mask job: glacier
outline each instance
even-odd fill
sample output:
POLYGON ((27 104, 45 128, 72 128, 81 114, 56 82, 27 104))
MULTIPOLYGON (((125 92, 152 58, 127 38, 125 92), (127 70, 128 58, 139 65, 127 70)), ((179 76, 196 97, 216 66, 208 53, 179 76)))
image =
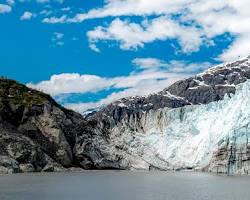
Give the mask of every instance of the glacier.
MULTIPOLYGON (((143 111, 140 115, 132 115, 122 120, 119 124, 112 128, 110 138, 110 146, 102 149, 107 155, 117 154, 117 147, 120 147, 119 155, 125 158, 124 165, 129 165, 131 169, 151 169, 174 170, 188 169, 199 170, 206 169, 213 172, 218 172, 225 173, 229 170, 230 158, 230 152, 238 148, 247 150, 248 142, 250 138, 250 82, 249 80, 241 84, 237 85, 235 94, 225 95, 224 99, 216 102, 212 102, 208 104, 194 105, 190 105, 178 108, 164 108, 156 110, 143 111), (224 153, 224 160, 216 161, 216 154, 221 149, 225 148, 225 144, 227 149, 224 153)), ((244 167, 244 173, 248 173, 248 168, 244 167)))

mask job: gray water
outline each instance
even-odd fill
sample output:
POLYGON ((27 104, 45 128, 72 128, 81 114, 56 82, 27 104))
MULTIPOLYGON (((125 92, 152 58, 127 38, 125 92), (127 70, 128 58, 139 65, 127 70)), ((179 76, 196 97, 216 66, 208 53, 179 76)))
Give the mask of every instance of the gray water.
POLYGON ((250 200, 250 177, 244 177, 236 176, 232 177, 211 175, 212 174, 192 173, 177 173, 155 172, 127 172, 105 171, 98 171, 96 172, 74 173, 29 174, 22 174, 6 176, 0 176, 0 200, 250 200))

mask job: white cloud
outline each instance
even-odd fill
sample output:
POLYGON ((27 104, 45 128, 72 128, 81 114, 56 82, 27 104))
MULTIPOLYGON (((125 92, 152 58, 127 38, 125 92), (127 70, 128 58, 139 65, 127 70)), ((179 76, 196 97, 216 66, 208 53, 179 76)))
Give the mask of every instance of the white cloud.
POLYGON ((132 63, 141 69, 149 69, 159 67, 164 67, 168 65, 163 61, 159 59, 153 58, 137 58, 133 60, 132 63))
POLYGON ((198 72, 201 72, 207 69, 211 66, 211 63, 207 62, 199 63, 187 63, 183 61, 179 61, 173 60, 166 64, 166 66, 169 70, 170 72, 175 73, 183 73, 194 74, 198 72))
POLYGON ((199 50, 199 47, 202 43, 202 36, 196 28, 178 25, 174 21, 170 20, 164 16, 154 19, 150 21, 145 21, 141 24, 125 21, 118 19, 113 20, 109 27, 104 27, 98 26, 92 31, 88 31, 87 35, 91 44, 95 43, 101 40, 114 40, 120 42, 120 47, 127 50, 132 49, 136 49, 140 47, 143 47, 145 43, 150 43, 159 40, 163 41, 169 39, 177 39, 179 42, 184 52, 190 52, 199 50))
POLYGON ((97 102, 80 103, 72 104, 66 104, 65 106, 80 112, 82 112, 88 109, 106 105, 114 101, 124 97, 139 95, 140 96, 158 92, 162 90, 174 82, 181 79, 185 78, 190 74, 180 73, 176 73, 144 71, 143 73, 135 74, 131 73, 129 76, 109 78, 102 77, 91 75, 69 74, 65 74, 53 75, 50 80, 41 82, 36 84, 29 83, 27 86, 43 91, 52 95, 58 95, 78 93, 84 94, 89 92, 93 93, 111 88, 116 89, 121 89, 124 91, 116 92, 111 94, 105 98, 97 102))
POLYGON ((42 20, 43 23, 54 24, 60 23, 64 23, 66 18, 68 17, 65 15, 62 16, 58 18, 57 17, 45 18, 42 20))
POLYGON ((228 50, 224 50, 223 54, 219 56, 219 59, 223 61, 229 61, 237 59, 239 57, 245 56, 250 54, 250 46, 249 48, 250 40, 250 28, 249 24, 250 18, 250 12, 246 10, 250 5, 250 1, 246 0, 237 1, 235 0, 227 1, 225 0, 217 1, 214 0, 210 2, 208 0, 206 4, 198 3, 192 7, 192 15, 189 16, 190 19, 195 19, 197 23, 202 25, 205 33, 208 37, 213 37, 225 33, 229 33, 235 37, 232 46, 231 44, 228 50))
POLYGON ((43 15, 48 16, 52 14, 53 12, 54 11, 43 9, 45 10, 40 11, 40 14, 43 15))
POLYGON ((182 47, 184 52, 190 52, 198 50, 201 45, 213 44, 211 40, 215 37, 227 33, 233 35, 236 39, 232 45, 218 58, 224 61, 228 61, 250 53, 248 48, 250 41, 250 28, 249 24, 250 18, 250 11, 249 13, 250 4, 250 0, 177 0, 173 1, 161 0, 156 0, 152 1, 146 0, 106 0, 102 8, 92 9, 85 13, 78 13, 72 18, 65 16, 48 18, 43 21, 47 23, 77 23, 96 18, 128 16, 141 16, 145 18, 152 16, 156 18, 147 23, 135 23, 116 19, 108 26, 101 26, 97 27, 88 34, 93 43, 100 40, 111 40, 118 41, 122 49, 134 49, 145 46, 143 44, 158 40, 177 39, 182 47), (157 21, 162 22, 162 26, 156 26, 157 21), (238 49, 243 45, 244 49, 238 49))
POLYGON ((19 18, 22 20, 29 20, 34 16, 31 12, 25 11, 27 12, 24 12, 22 16, 19 18))
POLYGON ((110 86, 110 83, 104 78, 99 77, 94 75, 82 75, 75 73, 73 74, 64 74, 54 75, 47 81, 43 81, 38 84, 28 84, 29 87, 32 87, 43 91, 48 93, 52 95, 66 94, 73 93, 79 93, 96 92, 110 86))
POLYGON ((58 46, 63 46, 65 43, 62 41, 57 41, 56 44, 58 46))
POLYGON ((94 44, 90 44, 89 46, 91 50, 92 50, 98 53, 101 52, 99 48, 96 48, 98 47, 94 44))
POLYGON ((137 58, 132 61, 132 62, 137 68, 149 71, 157 69, 166 70, 169 72, 174 73, 183 73, 192 74, 203 71, 211 66, 211 63, 206 62, 200 63, 189 63, 182 61, 173 60, 169 62, 166 62, 166 61, 154 58, 137 58))
POLYGON ((71 8, 69 7, 65 7, 60 10, 66 12, 71 10, 71 8))
POLYGON ((12 8, 8 5, 4 4, 0 4, 0 14, 8 13, 12 11, 12 8))
POLYGON ((219 56, 219 60, 232 61, 230 60, 237 59, 243 57, 249 56, 250 54, 250 32, 249 35, 243 35, 235 40, 231 46, 223 52, 223 54, 219 56))
POLYGON ((55 40, 59 40, 63 38, 64 36, 64 34, 63 33, 55 32, 54 31, 54 36, 55 40))
POLYGON ((158 15, 176 13, 182 11, 184 11, 190 4, 191 3, 195 1, 196 0, 177 0, 173 1, 161 0, 155 0, 151 1, 147 0, 107 0, 105 5, 103 8, 93 9, 91 10, 87 13, 77 14, 74 18, 67 20, 70 22, 81 22, 88 19, 98 18, 102 18, 110 16, 116 17, 119 16, 139 16, 158 15))
POLYGON ((64 34, 59 32, 54 32, 52 37, 51 41, 58 46, 63 46, 64 45, 63 38, 64 38, 64 34))
POLYGON ((193 64, 177 61, 167 62, 153 58, 138 58, 133 60, 133 63, 138 67, 127 76, 110 77, 110 78, 84 74, 82 75, 76 73, 74 74, 65 74, 53 75, 49 80, 38 83, 37 84, 29 83, 28 86, 36 89, 41 90, 54 96, 77 93, 83 94, 86 93, 94 93, 109 89, 118 89, 123 91, 113 93, 98 102, 92 102, 76 104, 71 104, 65 105, 71 108, 75 108, 77 111, 81 111, 110 103, 115 100, 125 97, 139 95, 146 95, 161 91, 172 83, 208 68, 208 63, 193 64))

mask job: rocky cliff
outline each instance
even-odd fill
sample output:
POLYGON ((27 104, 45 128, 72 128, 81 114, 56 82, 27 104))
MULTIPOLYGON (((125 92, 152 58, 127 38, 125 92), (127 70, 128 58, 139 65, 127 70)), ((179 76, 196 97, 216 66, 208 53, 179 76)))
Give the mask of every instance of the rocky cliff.
POLYGON ((250 103, 250 62, 248 58, 235 62, 214 67, 201 74, 175 83, 161 92, 143 97, 132 97, 119 100, 85 117, 79 114, 64 108, 56 103, 52 98, 45 94, 28 88, 12 80, 0 79, 0 171, 5 173, 39 171, 54 171, 63 170, 74 167, 79 167, 85 169, 139 169, 150 170, 154 169, 167 170, 197 169, 220 173, 250 173, 250 147, 249 143, 250 103))
POLYGON ((60 170, 66 167, 70 167, 75 165, 72 149, 75 143, 76 130, 79 123, 84 119, 81 115, 65 109, 59 105, 49 96, 43 93, 28 88, 14 81, 5 79, 0 79, 0 162, 0 171, 6 173, 17 172, 50 171, 60 170))

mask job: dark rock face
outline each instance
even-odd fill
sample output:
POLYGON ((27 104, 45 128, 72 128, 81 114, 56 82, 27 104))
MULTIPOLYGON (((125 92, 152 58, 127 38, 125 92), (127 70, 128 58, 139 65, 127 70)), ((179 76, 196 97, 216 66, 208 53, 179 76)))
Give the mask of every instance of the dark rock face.
POLYGON ((28 88, 14 81, 1 79, 0 84, 0 156, 4 156, 15 160, 18 167, 12 172, 21 171, 53 171, 58 170, 64 167, 70 167, 74 165, 74 157, 72 152, 75 142, 76 128, 83 118, 80 114, 67 110, 56 103, 52 98, 45 94, 28 88))
POLYGON ((118 155, 116 151, 112 154, 110 150, 110 145, 113 146, 111 141, 110 134, 110 122, 103 120, 97 120, 93 119, 93 120, 86 122, 82 123, 78 128, 76 138, 76 144, 73 152, 77 162, 82 168, 87 169, 130 169, 126 166, 122 166, 120 162, 125 158, 118 155))
POLYGON ((0 163, 0 173, 32 172, 47 171, 45 172, 59 171, 76 167, 86 169, 121 169, 121 167, 101 153, 100 146, 97 145, 96 141, 107 141, 105 133, 105 129, 109 129, 103 123, 95 120, 87 122, 82 115, 66 109, 59 105, 49 96, 43 93, 28 88, 12 80, 0 79, 0 155, 2 159, 0 163))
POLYGON ((200 75, 181 81, 175 83, 161 93, 168 92, 176 96, 182 97, 186 100, 192 104, 206 104, 215 101, 222 100, 226 94, 235 94, 235 86, 246 81, 246 80, 250 78, 250 66, 247 59, 243 59, 245 60, 239 61, 216 68, 212 68, 206 72, 200 75))
POLYGON ((20 172, 19 166, 17 165, 19 165, 17 161, 7 156, 0 156, 0 173, 3 174, 17 173, 20 172))

